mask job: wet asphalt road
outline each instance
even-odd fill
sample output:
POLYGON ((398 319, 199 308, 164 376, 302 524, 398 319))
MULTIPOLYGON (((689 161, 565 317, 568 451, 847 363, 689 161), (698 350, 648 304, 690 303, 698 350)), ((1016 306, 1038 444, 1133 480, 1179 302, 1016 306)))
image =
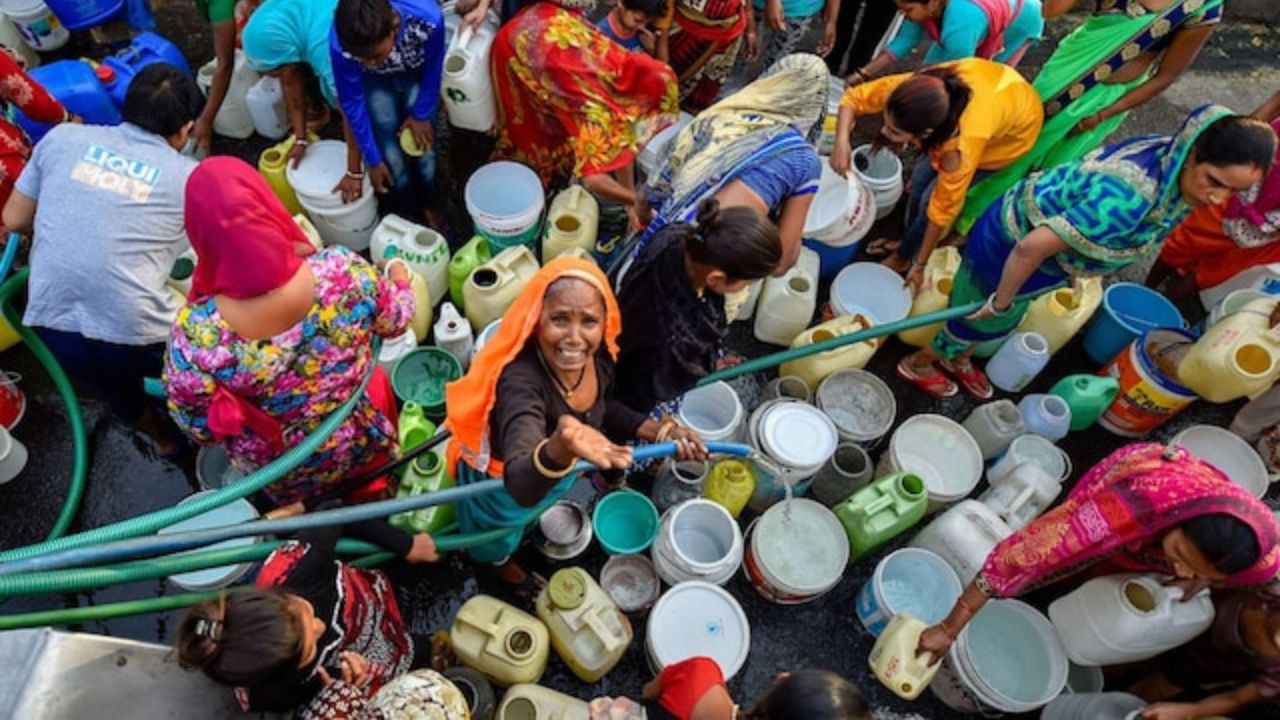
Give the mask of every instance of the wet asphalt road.
MULTIPOLYGON (((880 552, 850 567, 835 590, 804 606, 778 606, 761 598, 739 572, 727 587, 742 604, 752 624, 752 647, 746 666, 730 684, 736 698, 748 705, 778 672, 803 667, 828 668, 851 678, 879 710, 943 718, 959 716, 926 694, 914 703, 903 702, 881 687, 868 672, 865 660, 873 641, 856 620, 853 600, 881 556, 904 543, 909 534, 880 552)), ((30 406, 15 435, 32 450, 29 465, 20 478, 0 488, 5 523, 0 523, 0 547, 14 547, 42 539, 62 504, 70 471, 71 444, 61 403, 40 367, 21 346, 0 355, 0 368, 20 372, 30 406)), ((76 529, 92 528, 174 504, 196 490, 193 469, 154 459, 95 399, 83 400, 91 444, 92 470, 76 529)), ((1207 99, 1197 88, 1207 86, 1231 95, 1237 108, 1247 110, 1280 85, 1276 59, 1280 40, 1276 31, 1232 23, 1217 34, 1196 68, 1204 72, 1182 82, 1199 84, 1180 94, 1176 88, 1134 115, 1125 133, 1168 131, 1188 106, 1207 99)), ((477 592, 509 596, 484 573, 456 555, 433 567, 389 566, 407 621, 417 636, 448 627, 459 605, 477 592)), ((617 668, 594 686, 583 685, 554 654, 542 683, 579 697, 637 693, 650 676, 643 652, 644 617, 633 616, 636 639, 617 668)), ((976 404, 965 398, 931 401, 896 377, 891 367, 907 350, 894 339, 878 352, 869 369, 886 379, 898 399, 898 423, 918 412, 936 412, 961 421, 976 404)), ((151 581, 73 596, 15 599, 0 603, 2 613, 111 602, 169 594, 176 591, 163 581, 151 581)), ((194 66, 211 55, 207 36, 185 3, 158 12, 163 33, 186 48, 194 66)), ((174 616, 166 614, 95 623, 74 629, 164 643, 171 639, 174 616)), ((463 178, 487 156, 487 140, 460 132, 443 140, 442 177, 463 178)), ((1081 470, 1124 443, 1121 439, 1096 428, 1073 434, 1061 443, 1081 470)), ((1075 342, 1056 357, 1027 392, 1042 392, 1064 375, 1097 370, 1075 342)), ((1227 424, 1237 405, 1217 406, 1201 402, 1191 407, 1152 438, 1161 441, 1193 423, 1227 424)), ((460 201, 462 182, 447 183, 446 216, 453 221, 452 236, 465 239, 467 231, 460 201)), ((215 151, 253 159, 269 142, 256 138, 242 142, 219 141, 215 151)), ((735 326, 731 348, 752 357, 772 349, 755 342, 746 324, 735 326)), ((606 558, 595 545, 578 563, 596 575, 606 558)), ((521 552, 530 567, 548 575, 555 569, 527 546, 521 552)), ((751 398, 767 377, 757 376, 736 383, 751 398)), ((1049 50, 1046 42, 1028 56, 1028 69, 1037 67, 1049 50)), ((892 234, 895 229, 888 220, 870 235, 892 234)), ((592 490, 579 486, 574 494, 589 503, 592 490)), ((67 50, 70 55, 93 51, 82 46, 67 50)), ((1050 26, 1059 35, 1065 25, 1050 26)))

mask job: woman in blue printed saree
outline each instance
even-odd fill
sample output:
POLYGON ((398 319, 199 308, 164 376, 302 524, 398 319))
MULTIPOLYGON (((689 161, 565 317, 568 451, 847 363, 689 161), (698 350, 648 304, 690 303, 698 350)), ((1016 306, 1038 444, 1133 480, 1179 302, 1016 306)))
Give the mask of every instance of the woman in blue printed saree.
POLYGON ((676 441, 681 459, 706 459, 705 449, 697 434, 668 418, 648 419, 611 398, 621 316, 604 274, 591 262, 561 256, 546 265, 528 282, 503 318, 500 329, 477 356, 466 376, 447 386, 448 427, 452 433, 447 462, 459 485, 473 484, 489 478, 503 479, 504 490, 464 500, 457 507, 459 526, 466 533, 510 527, 513 531, 501 539, 468 550, 474 561, 499 565, 498 578, 515 585, 526 581, 526 573, 511 558, 520 543, 525 528, 569 489, 578 477, 573 465, 581 458, 603 470, 628 468, 632 449, 620 443, 676 441))
MULTIPOLYGON (((1100 146, 1121 124, 1130 111, 1154 98, 1175 81, 1195 59, 1222 16, 1223 0, 1093 0, 1094 8, 1085 22, 1063 39, 1032 83, 1044 103, 1044 126, 1036 146, 1019 160, 971 189, 955 231, 966 235, 987 207, 1030 172, 1072 162, 1100 146)), ((1079 0, 1043 0, 1045 18, 1063 14, 1077 4, 1079 0)))
POLYGON ((1014 302, 1017 294, 1035 292, 1077 277, 1112 273, 1148 255, 1195 206, 1221 203, 1259 181, 1272 162, 1276 139, 1268 124, 1207 104, 1191 113, 1174 136, 1141 136, 1099 149, 1077 162, 1032 174, 1013 187, 986 211, 971 231, 961 266, 954 279, 949 303, 954 307, 986 299, 985 307, 972 315, 946 323, 929 347, 905 357, 896 368, 899 375, 936 397, 954 396, 959 389, 949 374, 971 395, 985 400, 993 393, 984 375, 968 359, 972 349, 980 343, 1006 336, 1018 326, 1030 302, 1014 302))
POLYGON ((799 256, 804 223, 821 175, 821 159, 809 141, 821 130, 829 89, 829 75, 824 61, 816 55, 796 53, 780 59, 751 84, 699 114, 673 141, 671 152, 656 176, 648 179, 644 191, 654 215, 645 230, 635 254, 659 230, 669 224, 692 222, 702 199, 715 197, 722 208, 747 206, 775 219, 783 245, 783 259, 777 273, 785 272, 799 256))

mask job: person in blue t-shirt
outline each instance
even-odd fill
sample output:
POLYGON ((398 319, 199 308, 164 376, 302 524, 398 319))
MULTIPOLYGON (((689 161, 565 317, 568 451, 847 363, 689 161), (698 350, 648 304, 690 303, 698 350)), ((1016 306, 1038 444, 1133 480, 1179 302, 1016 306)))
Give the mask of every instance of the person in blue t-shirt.
POLYGON ((598 26, 601 32, 630 51, 645 51, 664 62, 668 62, 667 54, 666 31, 660 31, 657 37, 647 27, 650 23, 665 17, 667 10, 667 0, 617 0, 610 12, 598 22, 598 26))
POLYGON ((445 42, 442 13, 435 0, 339 0, 330 37, 330 49, 336 88, 344 117, 348 148, 348 171, 336 189, 348 203, 362 194, 361 157, 367 166, 370 182, 377 193, 393 192, 400 209, 411 215, 427 210, 420 205, 424 197, 429 204, 434 194, 435 157, 433 124, 438 110, 445 42), (401 133, 408 134, 423 154, 410 157, 402 147, 401 133))

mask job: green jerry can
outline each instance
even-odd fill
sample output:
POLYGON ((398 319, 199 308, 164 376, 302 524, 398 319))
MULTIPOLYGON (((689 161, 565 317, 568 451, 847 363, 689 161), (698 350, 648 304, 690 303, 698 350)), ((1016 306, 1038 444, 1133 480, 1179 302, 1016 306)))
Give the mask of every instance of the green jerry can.
POLYGON ((1118 393, 1119 385, 1116 378, 1085 374, 1077 374, 1062 378, 1050 389, 1049 393, 1064 398, 1071 410, 1070 431, 1078 431, 1090 427, 1097 421, 1110 405, 1118 393))
POLYGON ((846 531, 851 545, 850 563, 854 562, 884 545, 896 536, 920 521, 926 512, 928 498, 923 479, 911 473, 900 472, 881 477, 853 494, 834 508, 835 513, 846 531))
POLYGON ((459 310, 465 310, 465 305, 462 290, 467 279, 477 267, 489 261, 492 256, 490 247, 486 239, 480 235, 476 235, 454 253, 448 264, 448 277, 450 297, 459 310))
MULTIPOLYGON (((400 486, 397 491, 397 498, 410 497, 454 487, 456 483, 446 470, 443 452, 438 446, 402 466, 400 486)), ((433 506, 390 516, 389 521, 392 525, 410 533, 437 533, 455 521, 456 511, 453 504, 433 506)), ((436 426, 425 415, 421 406, 416 403, 407 402, 399 417, 399 436, 401 452, 407 452, 425 442, 435 434, 436 426)))

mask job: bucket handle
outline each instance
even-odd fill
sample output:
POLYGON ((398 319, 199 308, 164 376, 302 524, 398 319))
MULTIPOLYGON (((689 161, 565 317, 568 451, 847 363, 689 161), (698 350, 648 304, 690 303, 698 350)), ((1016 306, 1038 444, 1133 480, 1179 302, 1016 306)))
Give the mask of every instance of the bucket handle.
POLYGON ((583 614, 581 618, 586 625, 590 628, 600 641, 606 652, 611 653, 626 643, 617 639, 614 635, 605 625, 596 612, 588 612, 583 614))
POLYGON ((1064 482, 1070 478, 1074 471, 1073 464, 1070 455, 1063 449, 1055 445, 1055 448, 1063 459, 1065 465, 1064 476, 1056 479, 1060 482, 1064 482))

